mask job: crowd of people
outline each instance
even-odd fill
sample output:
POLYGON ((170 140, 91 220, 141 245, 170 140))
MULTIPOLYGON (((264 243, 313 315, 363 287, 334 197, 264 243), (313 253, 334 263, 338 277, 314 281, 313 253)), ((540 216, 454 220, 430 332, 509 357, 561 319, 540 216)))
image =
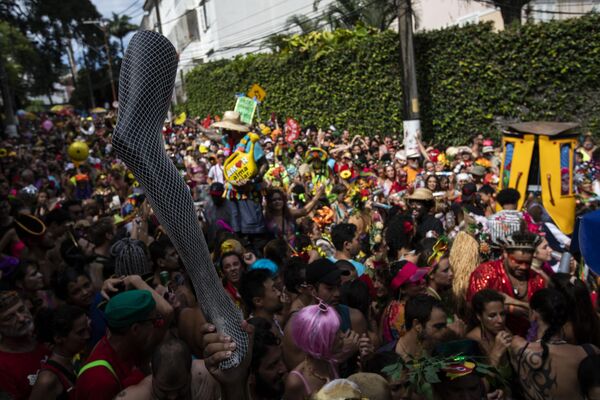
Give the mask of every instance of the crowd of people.
MULTIPOLYGON (((309 127, 294 138, 276 119, 252 126, 243 125, 237 112, 228 111, 220 118, 189 118, 177 125, 166 122, 163 131, 165 150, 187 184, 224 291, 245 316, 241 327, 250 337, 250 348, 240 365, 226 370, 220 366, 237 350, 235 341, 206 319, 175 245, 160 223, 135 176, 115 154, 110 140, 117 120, 115 112, 84 117, 67 108, 58 114, 39 114, 37 119, 20 118, 20 136, 0 141, 0 399, 373 399, 600 399, 600 306, 597 277, 571 249, 571 239, 554 224, 539 198, 531 194, 520 208, 521 194, 513 188, 499 190, 501 155, 498 143, 479 134, 463 147, 448 147, 418 140, 418 148, 405 149, 401 135, 353 136, 347 129, 309 127), (244 164, 228 162, 238 153, 246 154, 250 177, 232 179, 233 170, 244 164)), ((586 134, 577 151, 574 184, 579 215, 596 209, 600 198, 600 151, 586 134)))

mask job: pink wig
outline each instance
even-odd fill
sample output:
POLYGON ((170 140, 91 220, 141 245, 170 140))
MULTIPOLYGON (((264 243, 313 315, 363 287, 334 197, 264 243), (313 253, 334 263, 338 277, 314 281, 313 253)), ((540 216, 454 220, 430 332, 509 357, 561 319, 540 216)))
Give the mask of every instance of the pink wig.
POLYGON ((318 359, 331 360, 333 357, 333 350, 340 326, 340 319, 335 309, 321 302, 319 305, 314 305, 303 308, 294 316, 292 323, 292 336, 295 343, 300 349, 314 358, 318 359))

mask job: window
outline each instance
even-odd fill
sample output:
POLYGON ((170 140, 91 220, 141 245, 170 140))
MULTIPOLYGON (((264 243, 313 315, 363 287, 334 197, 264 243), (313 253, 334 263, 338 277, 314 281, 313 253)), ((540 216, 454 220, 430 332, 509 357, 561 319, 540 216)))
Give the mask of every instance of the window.
POLYGON ((187 30, 188 36, 189 41, 195 41, 200 39, 199 31, 198 26, 198 19, 196 10, 188 10, 186 13, 187 30))
POLYGON ((502 188, 508 188, 509 186, 511 169, 512 165, 512 160, 514 152, 514 143, 510 142, 505 143, 505 158, 503 168, 502 184, 502 188))
POLYGON ((207 4, 208 0, 201 0, 200 4, 201 8, 201 19, 203 31, 206 32, 209 28, 208 18, 207 11, 206 2, 207 4))
POLYGON ((565 196, 571 194, 571 163, 571 146, 568 142, 560 145, 560 161, 561 191, 561 195, 565 196))

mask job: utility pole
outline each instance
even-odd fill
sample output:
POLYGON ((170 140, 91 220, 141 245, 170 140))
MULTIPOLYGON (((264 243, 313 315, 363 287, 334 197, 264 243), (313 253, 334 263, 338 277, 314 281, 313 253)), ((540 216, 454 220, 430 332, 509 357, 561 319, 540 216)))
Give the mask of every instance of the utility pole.
MULTIPOLYGON (((86 54, 86 52, 82 50, 85 66, 86 64, 87 74, 86 72, 87 79, 87 83, 90 99, 90 104, 92 109, 96 107, 94 95, 92 82, 91 79, 92 68, 89 61, 88 54, 86 54)), ((88 48, 88 52, 89 54, 89 50, 88 48)))
POLYGON ((417 140, 421 136, 419 106, 413 40, 413 35, 412 0, 400 0, 398 9, 399 33, 403 78, 402 82, 403 88, 403 111, 404 143, 407 154, 415 151, 419 151, 417 140))
POLYGON ((110 51, 109 42, 108 37, 109 39, 109 26, 106 21, 96 20, 90 20, 82 22, 85 24, 91 24, 95 25, 103 31, 104 37, 105 50, 107 54, 108 61, 109 75, 111 86, 113 103, 117 101, 116 89, 115 84, 113 71, 112 66, 112 57, 110 51))
POLYGON ((154 3, 155 6, 157 19, 158 31, 162 36, 163 33, 162 29, 162 25, 161 18, 159 8, 159 0, 155 0, 154 3))

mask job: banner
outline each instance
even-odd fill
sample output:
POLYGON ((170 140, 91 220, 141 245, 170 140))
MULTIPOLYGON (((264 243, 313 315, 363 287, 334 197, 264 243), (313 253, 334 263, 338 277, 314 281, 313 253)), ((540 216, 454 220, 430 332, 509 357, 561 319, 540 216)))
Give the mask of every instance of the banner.
POLYGON ((234 110, 235 111, 240 113, 241 122, 248 125, 252 124, 254 114, 256 110, 257 104, 253 99, 243 96, 238 97, 234 110))
POLYGON ((299 123, 293 119, 289 117, 286 121, 285 128, 285 136, 286 140, 289 144, 293 144, 293 142, 299 138, 301 129, 299 123))

